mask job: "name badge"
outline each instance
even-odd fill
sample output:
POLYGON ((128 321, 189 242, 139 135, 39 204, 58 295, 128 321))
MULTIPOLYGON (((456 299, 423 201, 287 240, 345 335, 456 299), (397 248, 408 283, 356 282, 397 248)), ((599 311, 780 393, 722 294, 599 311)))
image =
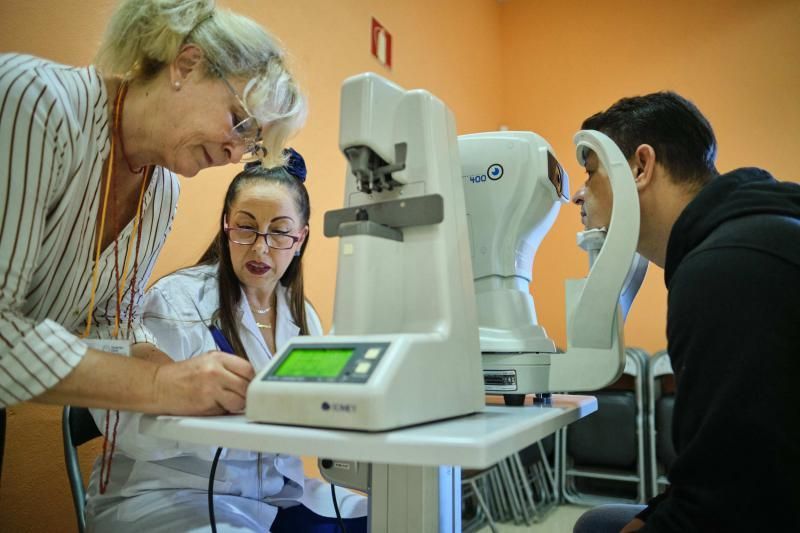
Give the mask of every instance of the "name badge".
POLYGON ((89 348, 100 351, 113 353, 115 354, 129 356, 131 348, 131 341, 127 340, 111 339, 82 339, 88 346, 89 348))

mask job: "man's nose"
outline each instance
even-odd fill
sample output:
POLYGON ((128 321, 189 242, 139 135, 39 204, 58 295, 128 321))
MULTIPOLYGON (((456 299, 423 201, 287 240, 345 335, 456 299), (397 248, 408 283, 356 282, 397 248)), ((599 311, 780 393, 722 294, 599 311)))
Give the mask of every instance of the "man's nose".
POLYGON ((583 205, 584 201, 584 199, 585 187, 580 187, 574 194, 571 199, 571 202, 579 206, 583 205))

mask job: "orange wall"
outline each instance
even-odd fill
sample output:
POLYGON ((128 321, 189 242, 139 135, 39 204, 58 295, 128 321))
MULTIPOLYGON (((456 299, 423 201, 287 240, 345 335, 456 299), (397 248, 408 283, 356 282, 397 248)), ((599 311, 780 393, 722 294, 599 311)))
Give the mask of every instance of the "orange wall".
MULTIPOLYGON (((530 129, 542 135, 552 143, 570 176, 572 192, 582 185, 586 175, 576 161, 571 138, 584 119, 622 97, 668 89, 674 90, 693 100, 714 125, 719 147, 718 169, 724 171, 743 166, 764 166, 782 180, 800 180, 796 160, 800 131, 800 6, 798 0, 768 1, 744 0, 671 1, 605 0, 599 3, 555 0, 513 0, 500 3, 505 103, 501 122, 513 129, 530 129)), ((565 320, 563 278, 585 276, 587 265, 586 255, 575 246, 575 232, 581 230, 577 207, 564 205, 555 226, 541 246, 534 264, 534 294, 539 321, 559 344, 565 345, 565 320)), ((666 298, 662 270, 652 265, 628 317, 625 343, 652 352, 665 348, 666 298)))
MULTIPOLYGON (((328 327, 332 314, 337 243, 321 236, 322 213, 341 204, 345 164, 337 149, 339 83, 347 76, 367 70, 376 71, 407 87, 425 87, 448 103, 456 115, 459 133, 492 130, 500 124, 536 131, 551 140, 572 178, 573 190, 584 178, 572 155, 571 137, 583 118, 623 96, 671 87, 694 100, 715 125, 720 146, 720 170, 747 164, 763 165, 784 179, 796 179, 788 161, 800 135, 800 31, 800 1, 772 1, 642 2, 637 0, 589 3, 540 0, 405 0, 315 0, 234 0, 218 2, 262 22, 285 42, 311 102, 309 124, 293 143, 305 156, 310 168, 309 187, 313 204, 312 237, 306 264, 308 293, 328 327), (373 15, 394 34, 394 70, 388 74, 369 56, 369 19, 373 15)), ((9 409, 9 431, 0 504, 1 531, 62 531, 74 528, 58 430, 59 409, 29 404, 9 409)), ((110 0, 1 0, 0 5, 0 51, 24 51, 72 64, 89 63, 113 4, 110 0)), ((213 235, 216 214, 233 169, 215 169, 184 181, 177 222, 154 274, 158 276, 193 262, 213 235)), ((555 227, 541 247, 534 271, 536 303, 540 321, 561 346, 564 341, 563 279, 585 275, 585 257, 573 244, 578 225, 576 209, 565 206, 555 227)), ((654 351, 664 346, 665 296, 660 270, 653 268, 633 309, 626 331, 628 344, 654 351)), ((81 454, 86 472, 98 446, 87 445, 81 454)))
MULTIPOLYGON (((251 17, 274 31, 291 53, 292 61, 310 101, 310 117, 306 128, 292 144, 306 157, 310 172, 308 184, 312 201, 312 236, 306 261, 307 292, 328 327, 331 321, 336 267, 336 241, 322 238, 322 213, 342 205, 345 160, 338 150, 339 94, 342 79, 371 69, 408 88, 424 87, 446 101, 457 116, 459 132, 495 129, 502 106, 495 81, 499 76, 500 39, 499 14, 495 0, 408 0, 404 1, 312 0, 275 1, 271 0, 221 1, 217 3, 251 17), (374 16, 393 34, 393 70, 387 73, 370 55, 370 16, 374 16), (470 38, 480 34, 481 41, 470 38)), ((6 457, 0 497, 0 531, 68 531, 75 528, 60 443, 59 408, 27 404, 10 409, 6 457)), ((69 64, 90 63, 114 2, 107 0, 0 0, 0 50, 31 53, 69 64)), ((205 171, 193 179, 182 179, 182 194, 174 229, 156 266, 155 277, 194 262, 212 237, 224 192, 235 171, 232 167, 205 171)), ((99 445, 94 442, 81 451, 84 472, 88 472, 99 445)))

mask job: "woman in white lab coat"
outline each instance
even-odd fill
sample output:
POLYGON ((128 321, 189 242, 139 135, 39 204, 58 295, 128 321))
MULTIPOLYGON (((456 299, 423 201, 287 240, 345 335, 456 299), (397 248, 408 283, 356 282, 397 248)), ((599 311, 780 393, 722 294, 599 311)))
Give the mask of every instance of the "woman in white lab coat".
MULTIPOLYGON (((322 335, 320 320, 303 295, 302 258, 308 239, 309 199, 304 185, 305 165, 297 152, 290 151, 287 166, 269 170, 259 166, 249 167, 234 178, 225 199, 220 232, 198 265, 161 278, 147 293, 142 319, 158 340, 158 346, 177 362, 218 348, 248 359, 258 373, 284 343, 295 335, 322 335)), ((91 477, 87 507, 87 524, 92 531, 209 531, 208 494, 209 473, 216 448, 140 436, 137 431, 139 415, 123 414, 116 429, 117 443, 110 466, 98 459, 91 477), (101 480, 106 490, 101 494, 101 480)), ((301 460, 296 456, 223 449, 214 479, 215 520, 218 531, 336 531, 338 525, 335 517, 330 486, 318 480, 305 478, 301 460)), ((337 488, 337 501, 348 531, 366 531, 366 498, 337 488)), ((105 412, 92 412, 101 431, 114 431, 106 427, 105 412)))

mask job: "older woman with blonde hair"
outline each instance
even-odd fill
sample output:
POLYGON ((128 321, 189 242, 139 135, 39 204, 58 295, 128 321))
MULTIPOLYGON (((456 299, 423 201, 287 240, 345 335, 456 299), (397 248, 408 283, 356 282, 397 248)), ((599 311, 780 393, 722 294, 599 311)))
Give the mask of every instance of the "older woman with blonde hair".
POLYGON ((242 410, 253 369, 246 360, 216 351, 176 364, 156 348, 156 339, 141 322, 139 307, 152 268, 173 221, 179 190, 177 174, 189 177, 206 168, 257 158, 269 165, 282 162, 281 150, 287 138, 303 124, 305 101, 287 67, 284 51, 264 29, 246 17, 218 8, 209 0, 123 0, 112 17, 94 67, 76 68, 21 54, 0 54, 0 210, 0 408, 27 400, 154 413, 211 414, 242 410))

